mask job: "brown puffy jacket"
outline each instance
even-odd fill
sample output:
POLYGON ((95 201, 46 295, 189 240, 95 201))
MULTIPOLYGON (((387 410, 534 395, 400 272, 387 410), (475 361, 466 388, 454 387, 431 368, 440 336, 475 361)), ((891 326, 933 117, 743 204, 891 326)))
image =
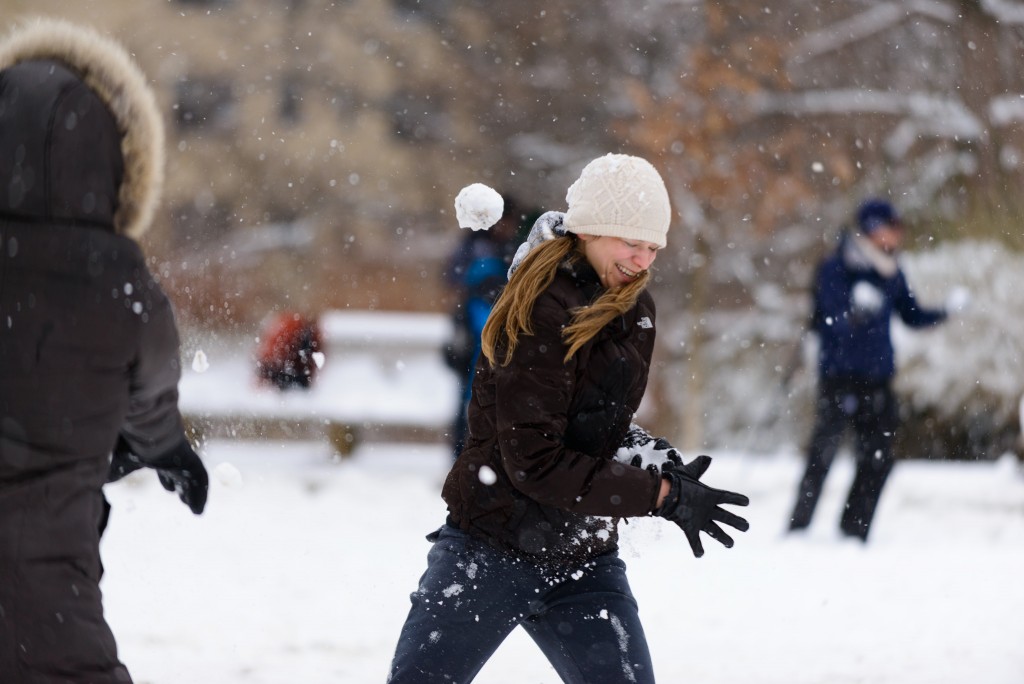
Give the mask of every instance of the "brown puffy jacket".
POLYGON ((644 395, 655 337, 655 311, 652 297, 645 291, 633 309, 610 323, 566 362, 561 330, 571 322, 571 311, 596 299, 602 287, 594 270, 582 259, 569 259, 561 265, 552 284, 536 300, 532 316, 534 335, 522 336, 509 365, 492 367, 482 357, 477 366, 469 412, 469 439, 444 483, 443 496, 449 508, 450 523, 509 552, 551 565, 576 564, 617 548, 617 519, 648 514, 655 505, 660 480, 656 474, 612 460, 644 395))

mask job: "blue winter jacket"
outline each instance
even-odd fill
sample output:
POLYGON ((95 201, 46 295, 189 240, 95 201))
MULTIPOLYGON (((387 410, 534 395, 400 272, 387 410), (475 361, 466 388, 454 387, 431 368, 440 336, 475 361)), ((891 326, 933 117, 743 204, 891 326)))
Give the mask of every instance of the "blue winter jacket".
POLYGON ((890 332, 891 317, 896 312, 908 326, 917 328, 931 326, 946 319, 945 310, 922 308, 910 290, 902 271, 897 267, 893 275, 886 278, 864 260, 851 257, 856 248, 850 244, 852 237, 844 234, 836 251, 819 266, 816 277, 812 326, 820 338, 819 372, 822 379, 856 379, 887 382, 895 373, 894 353, 890 332), (870 311, 854 305, 853 289, 862 280, 877 288, 878 308, 870 311))

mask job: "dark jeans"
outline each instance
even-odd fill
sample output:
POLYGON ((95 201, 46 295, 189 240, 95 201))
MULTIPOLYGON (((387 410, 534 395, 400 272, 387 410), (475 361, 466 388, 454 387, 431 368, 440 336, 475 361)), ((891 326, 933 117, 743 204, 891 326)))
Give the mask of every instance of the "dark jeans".
POLYGON ((627 581, 624 562, 614 553, 601 556, 574 571, 559 573, 547 572, 535 564, 509 556, 446 524, 428 554, 428 567, 411 599, 412 607, 400 636, 388 680, 390 684, 450 682, 469 683, 515 627, 521 625, 541 649, 564 682, 586 684, 633 682, 654 683, 650 656, 634 598, 627 581))
POLYGON ((468 415, 467 413, 470 395, 469 389, 464 382, 460 386, 460 401, 452 428, 451 441, 452 446, 453 460, 457 459, 465 445, 465 441, 468 434, 468 415))
POLYGON ((897 402, 887 382, 841 379, 823 379, 820 383, 816 411, 816 422, 810 444, 807 463, 791 519, 790 529, 799 530, 809 526, 826 477, 847 428, 852 426, 856 439, 856 472, 840 523, 843 534, 866 540, 882 490, 894 463, 892 445, 898 422, 897 402))

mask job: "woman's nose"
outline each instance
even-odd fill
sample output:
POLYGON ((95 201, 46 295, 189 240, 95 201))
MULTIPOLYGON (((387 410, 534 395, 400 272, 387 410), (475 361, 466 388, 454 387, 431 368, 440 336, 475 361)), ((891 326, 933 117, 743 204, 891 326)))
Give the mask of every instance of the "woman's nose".
POLYGON ((647 248, 640 250, 634 256, 634 262, 639 266, 641 270, 647 270, 653 262, 657 252, 653 252, 647 248))

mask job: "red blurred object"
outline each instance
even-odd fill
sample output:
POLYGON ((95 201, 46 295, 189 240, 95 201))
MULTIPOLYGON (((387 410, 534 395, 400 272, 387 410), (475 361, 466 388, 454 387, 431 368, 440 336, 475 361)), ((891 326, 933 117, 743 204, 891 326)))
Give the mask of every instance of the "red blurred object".
POLYGON ((318 368, 314 354, 322 351, 323 347, 321 335, 317 322, 292 312, 282 312, 267 318, 262 327, 256 361, 258 378, 270 382, 282 390, 294 387, 309 388, 315 378, 318 368))

